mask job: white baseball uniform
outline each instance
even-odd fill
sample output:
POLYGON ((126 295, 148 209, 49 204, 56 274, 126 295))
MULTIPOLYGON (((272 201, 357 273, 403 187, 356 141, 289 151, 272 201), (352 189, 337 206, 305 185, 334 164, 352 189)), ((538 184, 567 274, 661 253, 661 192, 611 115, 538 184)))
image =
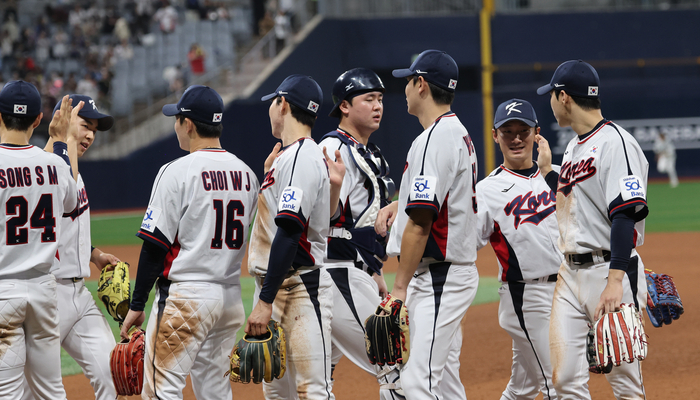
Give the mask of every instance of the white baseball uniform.
POLYGON ((478 285, 478 273, 475 265, 477 236, 476 193, 477 159, 474 147, 467 131, 454 113, 448 112, 440 117, 413 141, 402 176, 397 216, 392 227, 386 252, 391 256, 400 255, 402 235, 408 220, 408 212, 415 207, 434 211, 434 220, 422 260, 408 288, 406 302, 410 320, 410 359, 401 371, 401 383, 407 399, 443 398, 448 399, 466 399, 464 388, 459 379, 459 356, 460 346, 447 344, 454 342, 461 345, 460 323, 475 296, 478 285))
MULTIPOLYGON (((77 185, 79 205, 72 213, 60 220, 61 238, 58 250, 58 258, 54 258, 54 264, 51 271, 58 283, 57 288, 60 339, 61 345, 66 351, 80 366, 95 391, 96 400, 113 400, 117 397, 110 370, 110 354, 116 343, 114 336, 104 315, 97 306, 91 293, 85 286, 84 279, 90 276, 91 239, 90 232, 90 206, 82 177, 79 173, 77 185)), ((24 399, 34 399, 31 395, 27 396, 26 390, 24 399)))
POLYGON ((328 229, 330 189, 328 168, 323 153, 313 139, 305 137, 283 147, 267 173, 261 187, 258 211, 253 228, 248 259, 249 272, 256 277, 256 290, 254 300, 257 304, 267 270, 272 243, 277 233, 277 222, 287 220, 299 225, 303 230, 290 271, 281 285, 273 303, 272 319, 279 321, 284 331, 287 342, 287 369, 284 377, 262 385, 266 399, 291 399, 296 397, 306 399, 334 399, 331 389, 331 332, 332 304, 331 277, 322 265, 325 252, 328 229))
POLYGON ((346 168, 339 198, 342 204, 338 208, 337 217, 332 219, 324 265, 333 279, 332 362, 334 367, 345 354, 354 364, 378 378, 380 385, 380 399, 391 400, 402 398, 393 391, 399 385, 393 381, 399 377, 394 367, 382 367, 369 363, 364 336, 364 320, 375 312, 381 300, 377 284, 370 275, 381 272, 382 262, 378 259, 385 255, 385 250, 377 238, 374 226, 379 209, 387 204, 388 189, 385 183, 389 171, 386 162, 375 145, 364 146, 340 128, 327 134, 319 145, 326 148, 329 155, 339 149, 346 168))
POLYGON ((61 377, 59 326, 55 277, 49 272, 61 238, 61 231, 57 223, 64 213, 73 211, 77 205, 76 186, 69 168, 61 158, 31 145, 21 146, 0 144, 0 198, 3 220, 0 226, 0 237, 4 241, 0 255, 0 342, 0 399, 21 399, 24 391, 25 365, 28 385, 36 398, 66 399, 61 377))
MULTIPOLYGON (((550 350, 555 388, 560 399, 590 399, 587 384, 589 378, 588 365, 586 358, 586 338, 589 324, 594 324, 594 312, 607 281, 610 257, 612 216, 618 212, 625 211, 635 215, 634 238, 635 246, 641 246, 644 236, 644 218, 648 212, 645 197, 648 169, 648 163, 636 140, 626 131, 610 121, 602 120, 592 131, 583 136, 574 137, 567 146, 562 163, 557 192, 557 216, 560 233, 559 246, 565 258, 560 268, 554 295, 550 324, 550 350)), ((644 399, 641 369, 638 360, 630 364, 624 363, 606 375, 616 398, 644 399)), ((643 263, 633 248, 623 284, 623 303, 634 303, 641 312, 645 306, 647 293, 643 263)))
MULTIPOLYGON (((502 395, 501 400, 533 399, 541 392, 544 400, 557 399, 552 382, 552 371, 549 353, 549 324, 552 301, 558 269, 564 258, 557 246, 559 236, 556 218, 556 192, 549 187, 536 164, 531 169, 514 171, 502 165, 477 184, 478 224, 478 249, 490 243, 496 254, 498 262, 500 287, 499 324, 512 337, 513 357, 510 380, 502 395)), ((559 166, 552 166, 555 172, 559 171, 559 166)))
POLYGON ((658 158, 657 159, 657 170, 662 173, 667 173, 669 176, 671 186, 676 187, 678 184, 678 179, 675 165, 676 163, 676 150, 671 140, 667 137, 656 136, 653 149, 658 158))
POLYGON ((168 250, 163 271, 157 282, 157 292, 147 326, 143 398, 181 398, 189 372, 197 399, 219 399, 232 397, 229 381, 223 378, 229 364, 228 356, 235 343, 236 333, 244 322, 245 314, 241 299, 240 272, 250 221, 256 209, 258 185, 257 177, 248 166, 234 155, 222 149, 202 149, 162 166, 156 178, 148 206, 138 236, 168 250))

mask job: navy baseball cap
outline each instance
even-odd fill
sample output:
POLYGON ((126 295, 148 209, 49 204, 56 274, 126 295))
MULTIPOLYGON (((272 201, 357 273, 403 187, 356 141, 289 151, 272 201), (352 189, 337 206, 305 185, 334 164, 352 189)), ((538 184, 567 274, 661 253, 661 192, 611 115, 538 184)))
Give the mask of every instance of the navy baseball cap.
POLYGON ((588 98, 598 98, 600 82, 597 71, 589 64, 581 60, 571 60, 561 64, 555 71, 550 83, 539 88, 536 92, 540 95, 544 95, 555 89, 563 90, 570 95, 588 98))
POLYGON ((425 80, 442 88, 451 92, 455 91, 458 79, 459 70, 457 65, 453 58, 444 51, 434 50, 425 50, 419 55, 408 69, 397 69, 392 71, 393 76, 399 78, 404 78, 410 76, 423 76, 425 80))
MULTIPOLYGON (((83 108, 77 113, 80 117, 97 120, 97 131, 107 131, 114 125, 114 118, 111 116, 106 114, 100 113, 93 99, 89 96, 77 94, 72 94, 68 97, 73 100, 71 105, 74 107, 78 105, 80 101, 84 102, 83 108)), ((60 109, 62 100, 59 100, 53 109, 52 116, 60 109)))
POLYGON ((0 114, 18 117, 32 117, 37 116, 42 112, 41 103, 41 95, 35 86, 27 82, 20 80, 7 82, 0 93, 0 114))
POLYGON ((167 116, 171 116, 182 115, 196 121, 211 125, 219 125, 222 121, 224 109, 223 101, 219 94, 213 89, 207 86, 199 85, 192 85, 183 94, 177 104, 167 104, 163 106, 162 113, 167 116))
POLYGON ((495 129, 500 128, 505 123, 514 119, 519 120, 525 123, 530 127, 534 127, 538 125, 538 123, 535 111, 531 104, 525 100, 513 98, 513 99, 507 101, 500 104, 497 108, 494 119, 494 125, 495 129))
POLYGON ((291 103, 312 115, 317 116, 320 106, 323 101, 322 91, 317 82, 308 76, 298 74, 294 74, 287 77, 278 87, 275 92, 262 97, 261 101, 267 101, 277 97, 284 97, 287 101, 291 103))

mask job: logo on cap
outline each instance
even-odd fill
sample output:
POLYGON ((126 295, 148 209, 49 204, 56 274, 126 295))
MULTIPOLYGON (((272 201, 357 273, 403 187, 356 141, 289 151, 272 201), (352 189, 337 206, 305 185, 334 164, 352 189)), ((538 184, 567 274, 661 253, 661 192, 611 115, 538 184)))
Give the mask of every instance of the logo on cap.
POLYGON ((523 103, 514 102, 505 106, 505 109, 508 110, 507 116, 508 114, 509 116, 511 112, 514 112, 523 113, 515 107, 522 105, 523 103))
POLYGON ((14 113, 17 114, 26 114, 27 112, 27 105, 19 105, 15 104, 14 107, 14 113))
POLYGON ((596 86, 589 86, 588 89, 588 95, 591 96, 597 96, 598 94, 598 87, 596 86))
POLYGON ((222 118, 222 113, 214 113, 213 116, 213 122, 221 122, 222 118))
POLYGON ((180 111, 183 112, 190 112, 191 110, 192 109, 180 108, 180 111))
POLYGON ((308 104, 307 109, 315 113, 317 113, 319 106, 319 104, 314 102, 315 101, 309 101, 309 106, 308 104))
POLYGON ((89 103, 92 105, 93 109, 93 110, 97 111, 97 107, 94 100, 89 100, 89 103))
POLYGON ((453 79, 450 79, 448 86, 449 89, 455 89, 457 84, 457 81, 453 79))
POLYGON ((355 84, 351 83, 347 85, 346 86, 345 88, 346 92, 352 89, 353 87, 354 89, 354 85, 355 84))
POLYGON ((558 88, 558 87, 562 87, 566 85, 562 84, 559 84, 555 83, 554 86, 558 88))
POLYGON ((415 72, 418 74, 423 74, 427 73, 426 71, 422 71, 417 69, 415 72))

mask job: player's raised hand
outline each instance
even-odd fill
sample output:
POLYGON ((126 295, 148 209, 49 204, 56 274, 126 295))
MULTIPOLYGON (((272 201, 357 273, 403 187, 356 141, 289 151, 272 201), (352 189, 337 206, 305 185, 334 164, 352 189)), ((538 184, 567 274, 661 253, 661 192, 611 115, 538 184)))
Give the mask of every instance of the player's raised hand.
POLYGON ((328 156, 326 147, 323 148, 323 153, 326 159, 328 165, 330 178, 330 185, 340 187, 342 184, 346 169, 339 150, 335 150, 335 160, 334 160, 328 156))
POLYGON ((120 334, 121 339, 128 339, 129 337, 128 333, 131 327, 134 326, 141 328, 141 327, 145 320, 145 315, 144 311, 135 311, 130 309, 127 314, 125 318, 121 327, 120 334))
POLYGON ((49 136, 56 141, 62 142, 66 142, 68 133, 68 129, 71 117, 72 101, 68 95, 66 95, 62 98, 60 107, 53 116, 49 126, 49 136))
POLYGON ((76 106, 72 107, 70 114, 70 122, 68 128, 68 138, 77 140, 79 135, 79 131, 80 123, 83 119, 78 116, 78 114, 83 107, 85 103, 84 101, 80 101, 76 106))
POLYGON ((375 229, 376 233, 384 237, 387 235, 388 230, 392 225, 396 217, 398 208, 398 201, 394 201, 383 208, 379 210, 377 217, 375 221, 375 229))
POLYGON ((281 142, 277 142, 279 143, 276 143, 271 152, 266 159, 264 163, 264 173, 267 173, 270 169, 280 150, 282 146, 281 142))
POLYGON ((548 141, 544 137, 539 134, 535 134, 535 141, 538 146, 538 154, 537 163, 540 170, 545 177, 552 169, 551 165, 552 161, 552 155, 550 147, 548 141))

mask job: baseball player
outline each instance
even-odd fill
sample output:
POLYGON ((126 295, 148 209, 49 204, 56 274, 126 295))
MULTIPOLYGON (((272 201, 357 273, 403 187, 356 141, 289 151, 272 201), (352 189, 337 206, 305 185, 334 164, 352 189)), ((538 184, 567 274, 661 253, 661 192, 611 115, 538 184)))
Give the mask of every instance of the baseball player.
MULTIPOLYGON (((94 298, 84 284, 84 278, 90 277, 90 265, 91 261, 100 270, 119 261, 114 255, 105 253, 91 246, 89 201, 82 177, 79 173, 77 161, 71 163, 73 175, 77 178, 77 185, 79 206, 75 211, 60 220, 61 238, 58 251, 59 257, 54 259, 54 265, 51 271, 58 281, 57 290, 59 318, 59 328, 61 345, 70 356, 74 358, 90 381, 98 400, 113 400, 117 397, 111 375, 109 363, 111 351, 116 344, 110 327, 106 319, 95 303, 94 298)), ((81 157, 93 143, 96 131, 105 131, 111 128, 114 121, 113 117, 99 112, 93 99, 88 96, 74 94, 69 97, 79 110, 77 119, 70 122, 75 126, 69 132, 66 145, 73 148, 69 155, 81 157)), ((44 150, 62 155, 64 149, 51 136, 44 150)), ((55 104, 54 115, 60 110, 67 98, 55 104)), ((25 399, 33 398, 25 389, 25 399)))
POLYGON ((676 163, 676 149, 672 142, 664 132, 659 132, 655 140, 653 148, 657 165, 657 170, 662 173, 668 173, 670 185, 673 188, 677 187, 679 183, 675 165, 676 163))
POLYGON ((338 77, 333 87, 334 106, 329 116, 339 118, 338 128, 324 136, 319 146, 327 150, 339 151, 343 160, 348 160, 339 194, 340 202, 331 220, 327 249, 324 265, 333 279, 332 362, 333 370, 344 354, 358 366, 379 379, 381 399, 394 399, 399 397, 395 392, 400 387, 397 370, 393 368, 386 369, 370 364, 366 353, 364 337, 364 320, 375 311, 388 290, 381 271, 386 254, 384 238, 376 234, 374 227, 378 211, 390 202, 395 192, 394 182, 388 177, 389 167, 377 146, 369 142, 370 136, 379 126, 383 112, 383 102, 384 84, 374 71, 362 68, 355 68, 345 72, 338 77))
POLYGON ((144 240, 130 310, 122 326, 121 336, 125 338, 131 325, 140 326, 144 320, 144 308, 150 291, 157 278, 157 292, 147 326, 143 392, 143 399, 182 399, 187 376, 191 373, 192 386, 197 400, 232 398, 230 383, 222 377, 229 368, 228 355, 233 347, 237 332, 244 322, 245 314, 241 298, 240 271, 250 222, 256 210, 259 185, 254 172, 237 157, 221 148, 220 141, 224 104, 218 93, 209 87, 196 85, 186 90, 177 104, 163 106, 163 115, 177 117, 174 127, 181 148, 191 153, 162 166, 156 177, 148 207, 137 236, 144 240))
POLYGON ((458 66, 448 53, 436 50, 426 50, 420 54, 408 69, 393 70, 393 77, 408 79, 405 91, 409 114, 416 116, 425 130, 412 143, 402 178, 399 200, 381 210, 375 226, 379 234, 386 234, 387 226, 394 222, 386 251, 390 255, 401 255, 392 295, 406 303, 410 321, 410 358, 401 371, 401 384, 407 399, 443 398, 448 399, 466 399, 464 388, 459 378, 459 354, 461 347, 460 323, 476 294, 478 283, 478 273, 475 265, 477 237, 476 192, 477 158, 469 134, 451 109, 458 78, 458 66))
MULTIPOLYGON (((550 83, 539 88, 538 95, 550 94, 551 108, 560 127, 571 127, 577 134, 569 143, 564 154, 557 189, 557 216, 560 234, 559 247, 564 256, 554 294, 550 324, 550 354, 552 363, 554 385, 560 399, 579 399, 590 398, 587 384, 589 377, 586 359, 586 340, 589 324, 593 324, 602 314, 614 311, 623 303, 633 303, 641 311, 646 303, 646 288, 643 264, 635 249, 644 242, 644 219, 648 213, 646 194, 648 163, 638 143, 628 132, 602 116, 599 97, 600 83, 597 71, 589 64, 580 60, 571 60, 560 65, 555 72, 550 83)), ((612 387, 617 399, 641 399, 645 397, 639 361, 613 368, 606 376, 612 387)), ((542 159, 539 167, 544 175, 552 168, 542 159)))
MULTIPOLYGON (((499 323, 512 337, 513 357, 510 380, 502 395, 501 400, 533 399, 541 392, 544 400, 557 399, 552 382, 552 371, 549 354, 549 324, 551 307, 558 269, 564 258, 556 246, 559 237, 556 216, 556 191, 559 167, 552 165, 553 170, 545 178, 533 159, 533 147, 540 130, 535 111, 529 102, 519 99, 512 99, 498 105, 494 118, 493 139, 499 146, 504 158, 504 162, 477 185, 478 223, 478 249, 490 243, 498 259, 500 288, 499 323)), ((547 142, 539 136, 540 154, 548 151, 547 142)))
POLYGON ((291 75, 285 79, 273 93, 262 97, 263 102, 271 100, 269 114, 273 137, 282 140, 282 147, 265 176, 259 197, 259 209, 254 223, 248 257, 249 272, 256 278, 255 305, 247 321, 245 333, 256 336, 267 333, 266 326, 271 318, 280 322, 287 340, 287 371, 283 378, 263 384, 265 399, 334 399, 331 390, 331 332, 332 302, 331 277, 322 265, 326 249, 330 204, 329 172, 323 152, 310 136, 322 99, 321 89, 312 78, 301 75, 291 75))
POLYGON ((55 277, 49 272, 61 238, 61 230, 57 223, 65 211, 71 214, 78 204, 76 185, 68 165, 59 157, 28 144, 31 135, 42 119, 40 94, 34 86, 24 81, 13 81, 6 84, 0 93, 0 199, 3 222, 0 226, 0 237, 3 242, 0 254, 0 399, 21 399, 23 395, 25 371, 29 387, 35 397, 42 399, 66 399, 61 376, 59 326, 55 277))

